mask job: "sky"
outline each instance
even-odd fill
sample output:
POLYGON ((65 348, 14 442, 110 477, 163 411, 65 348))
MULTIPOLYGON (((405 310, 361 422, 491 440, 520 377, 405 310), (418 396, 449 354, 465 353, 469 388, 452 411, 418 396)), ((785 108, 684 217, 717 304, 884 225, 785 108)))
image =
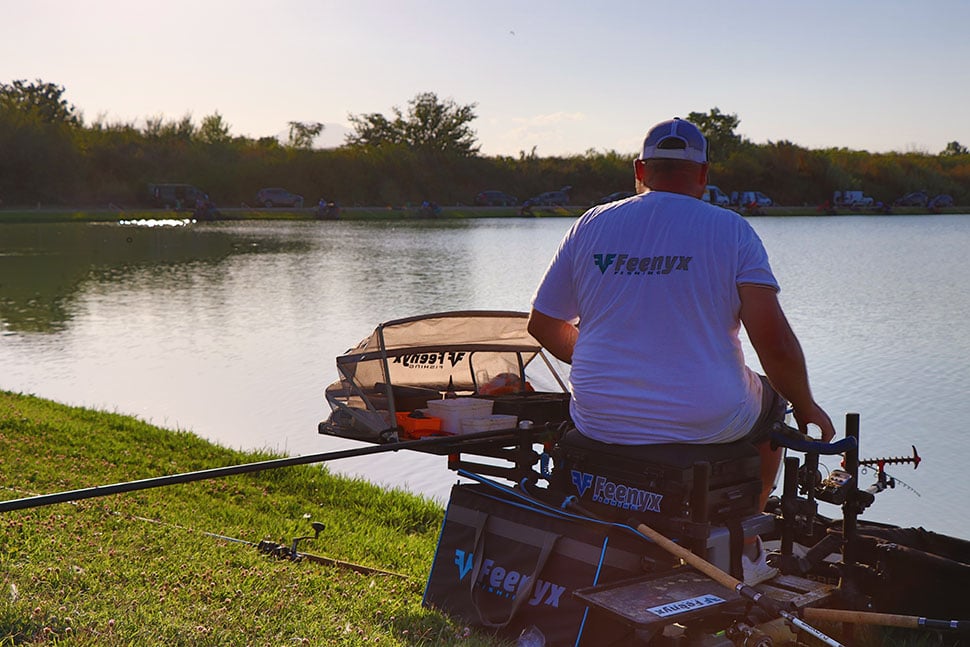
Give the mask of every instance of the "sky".
POLYGON ((970 0, 695 0, 691 1, 615 0, 193 0, 0 0, 0 82, 40 80, 65 87, 64 97, 82 113, 85 122, 131 123, 141 128, 149 117, 175 121, 189 115, 195 124, 217 112, 235 136, 286 136, 289 121, 323 123, 322 147, 340 145, 351 126, 349 115, 392 112, 425 91, 462 105, 474 104, 477 117, 472 123, 483 155, 572 155, 594 150, 636 155, 646 130, 657 121, 718 108, 741 119, 736 132, 756 143, 787 140, 809 149, 844 147, 855 150, 940 153, 951 140, 970 146, 970 0))

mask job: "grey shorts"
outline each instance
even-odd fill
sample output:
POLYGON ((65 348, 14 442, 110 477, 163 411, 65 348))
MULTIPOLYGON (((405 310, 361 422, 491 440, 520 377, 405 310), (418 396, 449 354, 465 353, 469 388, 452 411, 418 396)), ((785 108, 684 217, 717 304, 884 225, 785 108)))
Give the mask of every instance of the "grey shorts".
POLYGON ((758 444, 766 440, 776 422, 784 421, 787 410, 788 403, 772 386, 766 377, 761 375, 763 393, 761 413, 753 426, 744 439, 754 444, 758 444))

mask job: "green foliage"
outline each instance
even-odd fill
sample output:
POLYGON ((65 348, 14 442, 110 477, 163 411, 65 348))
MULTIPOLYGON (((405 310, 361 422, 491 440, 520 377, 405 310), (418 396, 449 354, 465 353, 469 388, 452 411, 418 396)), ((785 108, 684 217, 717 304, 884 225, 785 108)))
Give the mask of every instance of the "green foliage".
POLYGON ((965 146, 964 146, 957 141, 950 141, 945 148, 940 154, 942 156, 954 156, 970 154, 970 150, 965 146))
MULTIPOLYGON (((160 116, 148 117, 140 128, 132 123, 83 123, 59 86, 40 81, 0 84, 0 199, 4 208, 46 205, 146 207, 148 183, 189 183, 204 189, 220 208, 251 204, 258 188, 279 185, 304 196, 310 205, 322 197, 344 206, 404 206, 428 200, 444 205, 470 204, 479 190, 499 189, 523 199, 570 184, 573 205, 589 205, 610 192, 631 188, 633 153, 591 150, 581 155, 541 158, 534 149, 512 156, 482 157, 471 125, 476 117, 475 104, 461 105, 428 92, 416 95, 405 110, 394 108, 390 117, 379 113, 349 115, 354 128, 344 147, 315 151, 311 144, 324 127, 321 123, 292 121, 286 146, 273 137, 231 137, 229 125, 217 111, 196 125, 189 114, 173 121, 160 116)), ((780 205, 820 205, 837 190, 860 189, 886 204, 911 190, 950 194, 958 205, 970 205, 970 153, 955 140, 939 155, 912 153, 872 153, 842 149, 809 150, 787 141, 754 144, 737 134, 740 118, 717 108, 688 114, 712 141, 711 181, 725 191, 761 190, 780 205)))
POLYGON ((723 114, 718 107, 714 107, 706 114, 698 112, 690 112, 687 119, 698 126, 708 140, 710 151, 711 161, 727 161, 741 148, 744 143, 740 135, 734 133, 741 121, 736 114, 723 114))
POLYGON ((223 144, 228 142, 232 139, 229 133, 230 127, 219 113, 215 112, 214 114, 204 117, 198 131, 198 137, 200 141, 210 144, 223 144))
POLYGON ((427 92, 417 95, 410 103, 406 117, 398 107, 393 108, 394 118, 390 119, 379 113, 348 116, 355 129, 347 138, 348 145, 363 148, 375 148, 404 146, 423 153, 434 153, 464 157, 475 155, 479 150, 474 132, 469 124, 477 117, 474 112, 475 104, 460 105, 452 100, 440 100, 435 93, 427 92))
POLYGON ((79 182, 78 164, 81 153, 76 145, 76 136, 80 122, 74 107, 63 98, 64 88, 41 80, 31 83, 21 80, 16 80, 9 84, 0 84, 0 161, 0 197, 13 196, 20 201, 30 203, 43 200, 61 201, 71 195, 79 182))
POLYGON ((324 130, 324 124, 317 122, 305 122, 289 121, 289 134, 288 145, 294 148, 307 149, 312 148, 313 140, 324 130))
POLYGON ((16 80, 9 84, 0 84, 0 112, 18 112, 27 118, 49 124, 64 124, 75 126, 80 124, 75 107, 62 98, 65 90, 62 86, 44 82, 39 79, 33 83, 28 83, 24 80, 16 80))

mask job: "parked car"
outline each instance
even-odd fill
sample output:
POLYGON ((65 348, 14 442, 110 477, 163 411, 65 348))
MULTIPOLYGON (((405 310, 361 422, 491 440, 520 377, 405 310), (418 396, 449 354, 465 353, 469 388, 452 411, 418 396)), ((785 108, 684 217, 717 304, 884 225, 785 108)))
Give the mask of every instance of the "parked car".
POLYGON ((929 201, 927 205, 930 209, 939 209, 941 208, 952 207, 954 203, 952 196, 945 194, 938 194, 929 201))
POLYGON ((595 205, 605 204, 625 199, 637 194, 633 191, 618 191, 605 196, 604 196, 595 202, 595 205))
POLYGON ((528 200, 531 206, 564 206, 569 204, 569 199, 568 192, 573 187, 569 186, 564 186, 560 190, 545 192, 540 194, 528 200))
POLYGON ((257 203, 265 207, 270 208, 280 206, 285 206, 301 208, 303 207, 304 200, 303 196, 291 192, 283 188, 275 187, 261 188, 256 195, 257 203))
POLYGON ((894 206, 926 206, 929 200, 929 197, 925 191, 915 191, 906 194, 894 201, 894 206))
POLYGON ((773 206, 773 200, 760 191, 743 191, 739 193, 737 203, 740 206, 749 206, 753 204, 759 207, 773 206))
POLYGON ((186 209, 194 208, 197 201, 207 199, 205 192, 191 184, 149 184, 150 200, 154 206, 163 208, 186 209))
POLYGON ((840 206, 852 208, 869 207, 874 204, 874 199, 870 196, 865 195, 863 191, 859 190, 847 190, 843 191, 834 191, 832 203, 836 207, 840 206))
POLYGON ((720 206, 730 206, 730 197, 714 185, 707 185, 703 194, 702 199, 707 202, 720 206))
POLYGON ((518 199, 514 196, 498 190, 487 190, 479 193, 475 196, 474 203, 479 206, 514 206, 518 204, 518 199))

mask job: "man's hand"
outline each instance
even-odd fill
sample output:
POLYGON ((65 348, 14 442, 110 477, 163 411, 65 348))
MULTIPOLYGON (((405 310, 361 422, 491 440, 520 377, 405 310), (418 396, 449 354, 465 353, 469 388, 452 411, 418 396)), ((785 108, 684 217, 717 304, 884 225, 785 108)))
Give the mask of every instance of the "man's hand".
POLYGON ((813 401, 806 411, 795 407, 793 410, 793 414, 797 423, 799 431, 804 434, 808 435, 808 425, 812 424, 818 427, 821 431, 821 441, 828 443, 835 437, 836 432, 833 424, 827 413, 816 403, 813 401))
POLYGON ((740 317, 765 373, 774 388, 793 405, 795 419, 801 432, 806 434, 808 425, 814 424, 821 430, 823 442, 829 442, 835 435, 835 429, 828 415, 814 400, 811 393, 804 356, 800 345, 783 312, 774 289, 768 286, 746 284, 738 287, 741 304, 740 317))

